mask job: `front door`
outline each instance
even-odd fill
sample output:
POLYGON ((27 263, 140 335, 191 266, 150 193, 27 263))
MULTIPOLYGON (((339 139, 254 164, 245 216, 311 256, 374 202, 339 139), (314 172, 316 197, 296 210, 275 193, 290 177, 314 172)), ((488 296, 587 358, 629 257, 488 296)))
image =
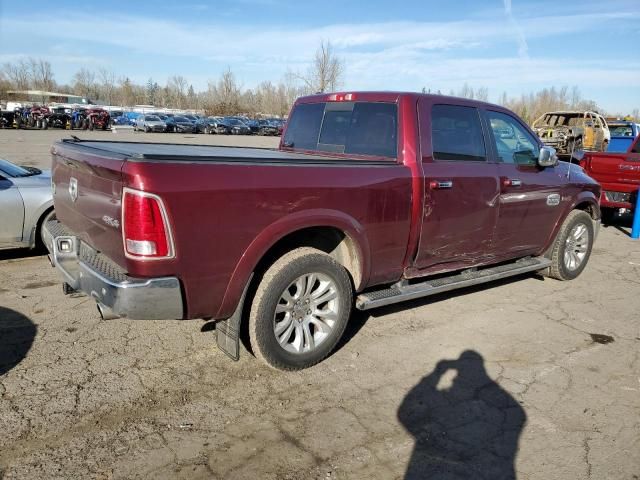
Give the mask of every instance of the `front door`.
POLYGON ((499 214, 494 239, 494 244, 497 251, 507 256, 514 257, 541 253, 562 213, 562 189, 564 180, 559 168, 555 167, 540 168, 537 163, 540 148, 536 139, 520 121, 512 116, 502 112, 487 110, 486 114, 493 138, 492 142, 500 179, 499 214))
POLYGON ((0 173, 0 209, 2 213, 0 223, 0 247, 4 247, 16 244, 22 241, 24 216, 24 207, 22 198, 17 188, 10 179, 3 177, 0 173))
POLYGON ((478 109, 471 105, 436 104, 432 96, 419 99, 420 131, 423 166, 425 181, 424 214, 419 247, 414 267, 425 273, 453 270, 486 262, 492 255, 491 242, 497 219, 499 190, 497 165, 488 162, 485 134, 478 109))

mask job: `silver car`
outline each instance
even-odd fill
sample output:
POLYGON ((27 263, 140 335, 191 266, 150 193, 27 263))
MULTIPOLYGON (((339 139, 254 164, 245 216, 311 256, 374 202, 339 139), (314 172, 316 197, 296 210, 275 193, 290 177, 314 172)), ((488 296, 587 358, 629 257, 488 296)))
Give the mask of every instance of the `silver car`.
POLYGON ((43 171, 33 167, 20 167, 4 159, 0 159, 0 249, 34 247, 42 245, 40 230, 43 223, 54 218, 53 203, 51 188, 51 175, 49 170, 43 171))
POLYGON ((167 127, 166 123, 160 119, 157 115, 145 114, 137 117, 136 122, 134 126, 134 131, 140 130, 147 132, 165 132, 167 127))

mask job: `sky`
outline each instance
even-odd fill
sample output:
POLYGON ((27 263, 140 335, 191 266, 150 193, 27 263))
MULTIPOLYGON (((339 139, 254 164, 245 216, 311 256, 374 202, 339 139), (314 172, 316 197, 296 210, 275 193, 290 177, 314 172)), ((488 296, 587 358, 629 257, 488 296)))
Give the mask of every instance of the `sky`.
POLYGON ((278 83, 288 71, 305 73, 321 40, 330 41, 345 64, 344 90, 408 90, 457 91, 465 84, 488 88, 490 101, 497 101, 503 91, 512 97, 553 86, 578 86, 584 98, 593 100, 608 113, 625 114, 640 106, 640 0, 587 0, 564 2, 556 0, 405 0, 399 3, 388 0, 351 1, 347 0, 301 1, 277 0, 177 1, 138 1, 0 0, 0 65, 27 55, 51 61, 57 83, 69 83, 74 73, 82 67, 94 70, 103 67, 143 84, 150 78, 162 85, 171 75, 182 75, 199 91, 230 67, 244 88, 251 88, 266 80, 278 83))

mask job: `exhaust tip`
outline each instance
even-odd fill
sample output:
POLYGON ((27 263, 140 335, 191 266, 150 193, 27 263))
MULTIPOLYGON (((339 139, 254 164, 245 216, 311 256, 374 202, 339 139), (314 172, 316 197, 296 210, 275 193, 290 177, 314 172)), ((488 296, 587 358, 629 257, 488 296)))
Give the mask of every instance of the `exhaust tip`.
POLYGON ((120 316, 114 313, 110 308, 105 305, 101 303, 97 303, 97 308, 101 318, 104 320, 110 320, 120 318, 120 316))

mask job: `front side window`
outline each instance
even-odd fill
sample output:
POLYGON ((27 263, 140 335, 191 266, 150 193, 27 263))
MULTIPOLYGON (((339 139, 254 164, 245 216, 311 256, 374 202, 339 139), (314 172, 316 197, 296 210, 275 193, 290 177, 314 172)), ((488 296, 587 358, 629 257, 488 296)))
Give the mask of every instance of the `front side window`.
POLYGON ((509 115, 500 112, 488 111, 487 115, 492 130, 499 162, 523 165, 536 165, 539 154, 539 148, 538 144, 533 137, 516 119, 509 115))
POLYGON ((486 152, 478 110, 473 107, 450 105, 434 105, 432 109, 432 144, 434 160, 473 161, 486 161, 486 152))
POLYGON ((305 150, 314 150, 344 154, 364 155, 395 158, 397 154, 397 106, 393 103, 371 102, 329 102, 325 103, 300 104, 293 110, 283 142, 284 147, 305 150))

